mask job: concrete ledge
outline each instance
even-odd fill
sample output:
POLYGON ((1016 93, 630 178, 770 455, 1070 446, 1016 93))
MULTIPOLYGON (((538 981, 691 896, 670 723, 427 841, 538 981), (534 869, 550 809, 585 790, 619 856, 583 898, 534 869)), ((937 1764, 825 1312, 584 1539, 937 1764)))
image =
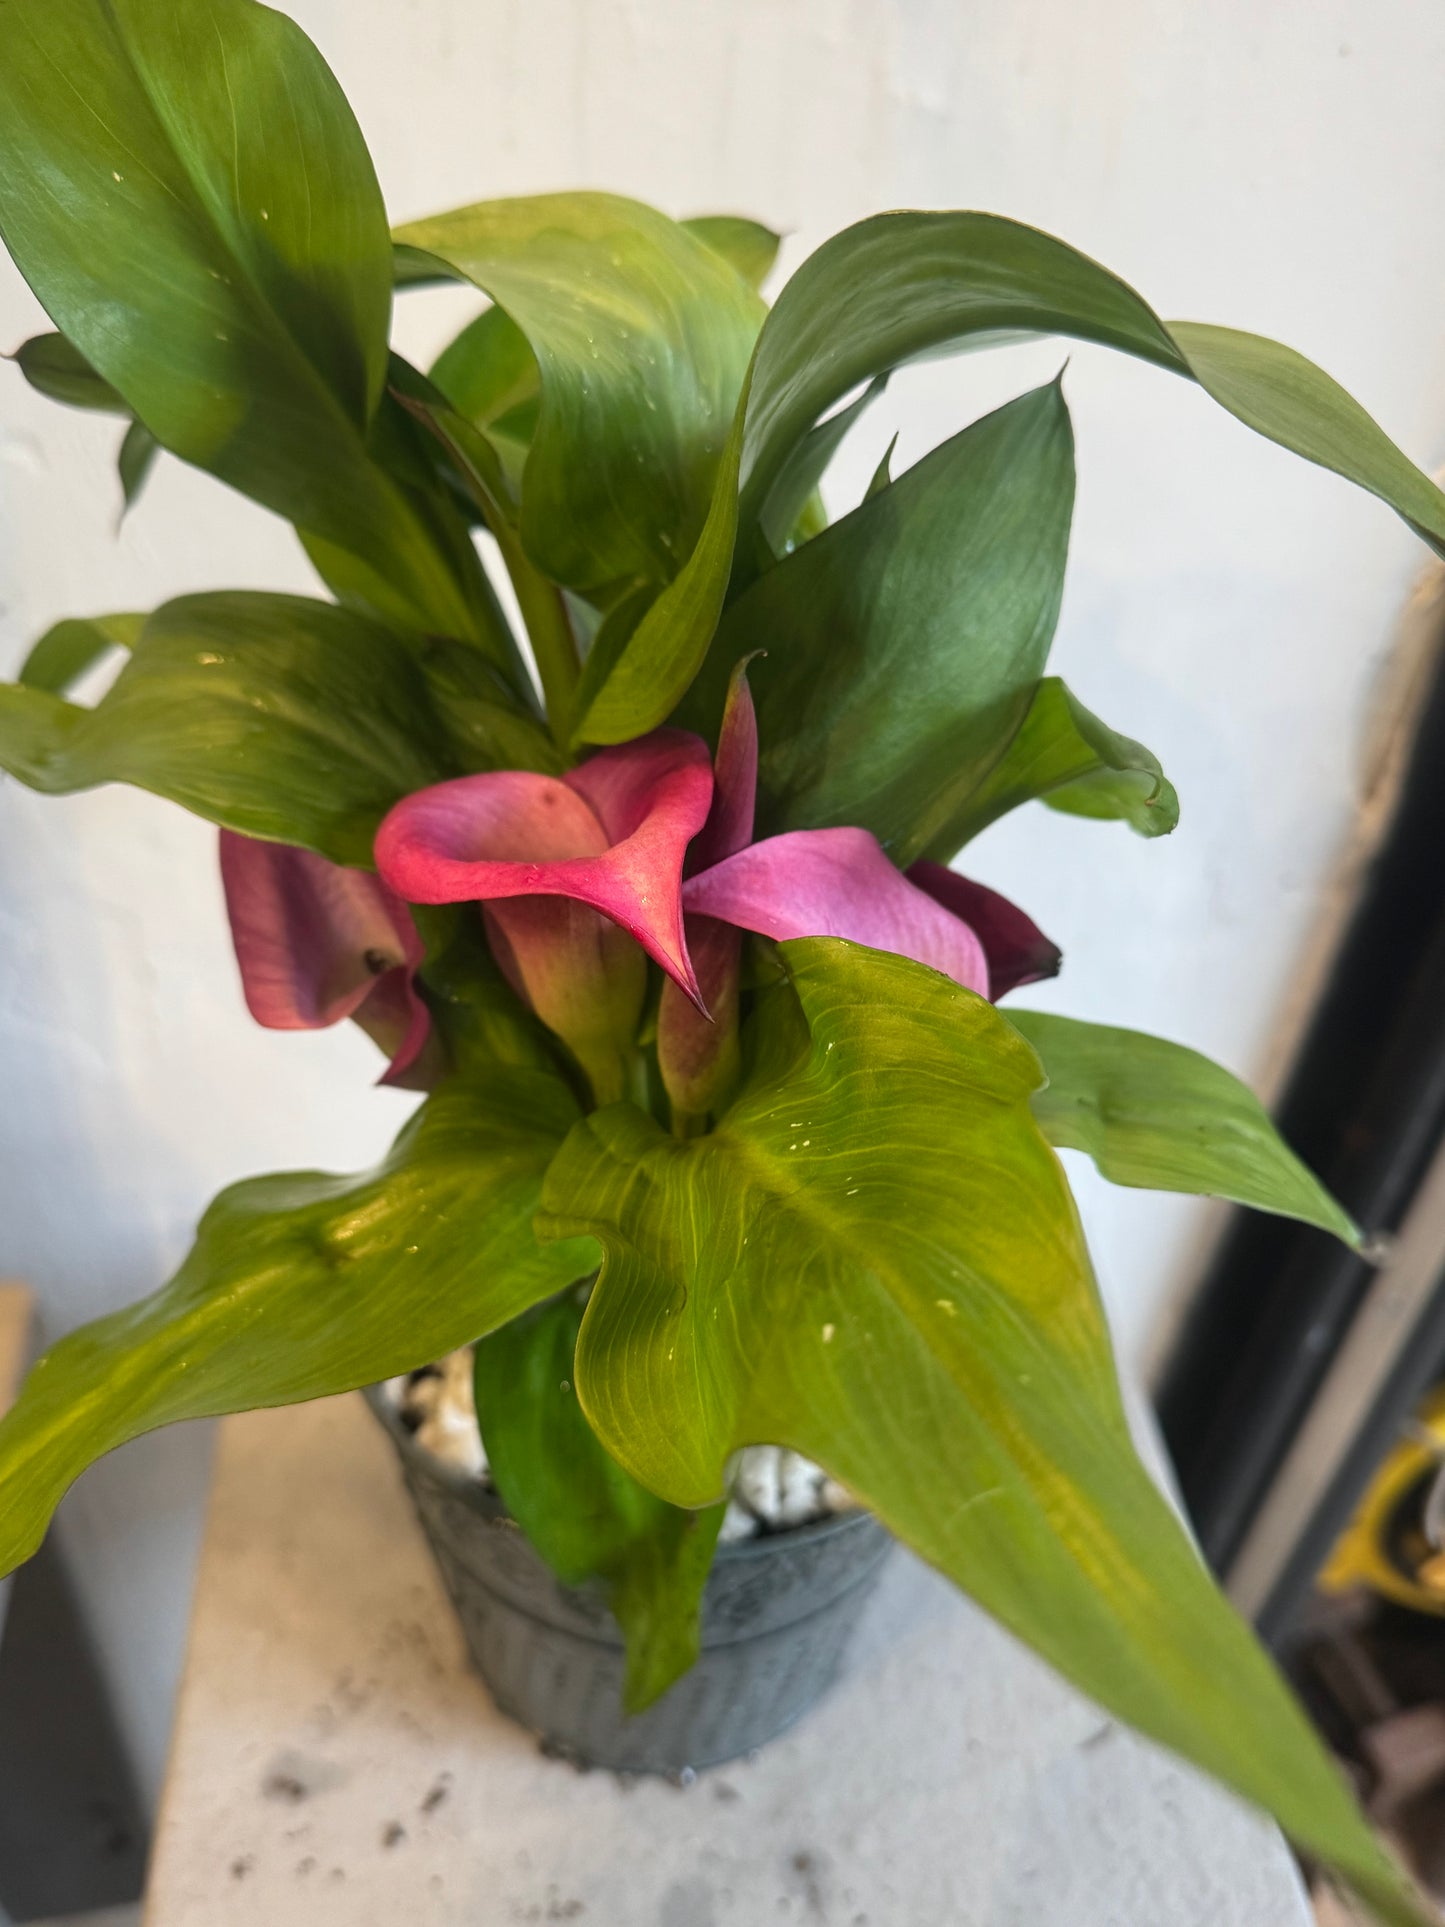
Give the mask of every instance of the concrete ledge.
POLYGON ((1303 1927, 1311 1919, 1288 1852, 1271 1826, 1083 1702, 924 1567, 896 1552, 856 1645, 847 1677, 815 1713, 752 1761, 708 1770, 687 1788, 575 1770, 540 1756, 532 1739, 500 1717, 465 1664, 458 1629, 403 1495, 390 1447, 358 1398, 235 1418, 223 1424, 189 1652, 145 1915, 149 1927, 391 1927, 399 1919, 446 1927, 575 1920, 583 1927, 756 1927, 771 1921, 854 1927, 1030 1927, 1049 1919, 1080 1927, 1303 1927))

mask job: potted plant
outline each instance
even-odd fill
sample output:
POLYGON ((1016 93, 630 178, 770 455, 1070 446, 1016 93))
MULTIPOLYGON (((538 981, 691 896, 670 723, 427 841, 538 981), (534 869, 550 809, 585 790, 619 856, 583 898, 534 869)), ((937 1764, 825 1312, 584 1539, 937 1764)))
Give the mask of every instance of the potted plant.
MULTIPOLYGON (((1198 384, 1249 426, 1379 495, 1439 548, 1445 498, 1326 375, 1279 344, 1215 327, 1164 323, 1119 279, 1055 239, 989 214, 888 213, 836 235, 764 306, 774 237, 743 219, 681 221, 602 193, 485 203, 390 232, 362 136, 320 55, 288 19, 248 0, 9 0, 0 88, 0 231, 57 329, 19 349, 20 371, 56 398, 126 417, 122 479, 133 496, 157 447, 197 464, 293 522, 325 590, 314 598, 222 592, 54 627, 0 694, 0 766, 39 790, 137 783, 214 821, 246 999, 263 1024, 362 1023, 420 1103, 381 1169, 351 1181, 301 1172, 241 1182, 215 1200, 178 1275, 151 1299, 67 1337, 39 1362, 0 1431, 0 1567, 32 1553, 65 1486, 97 1455, 158 1424, 368 1387, 475 1345, 485 1431, 505 1505, 566 1582, 598 1573, 629 1636, 632 1705, 658 1701, 691 1659, 730 1461, 759 1443, 805 1454, 1100 1704, 1258 1803, 1390 1921, 1423 1919, 1254 1637, 1223 1602, 1131 1445, 1085 1245, 1055 1146, 1079 1147, 1118 1183, 1212 1193, 1358 1235, 1233 1078, 1182 1047, 998 1002, 1059 962, 1026 913, 946 867, 989 822, 1026 801, 1163 834, 1178 806, 1154 756, 1101 722, 1045 666, 1065 565, 1073 483, 1069 411, 1057 380, 966 427, 829 526, 816 487, 840 439, 902 361, 1002 334, 1059 334, 1111 345, 1198 384), (491 302, 425 376, 388 349, 393 286, 469 281, 491 302), (119 674, 88 708, 67 695, 84 672, 121 655, 119 674), (506 617, 473 533, 509 578, 526 636, 506 617)), ((848 1569, 877 1557, 877 1527, 863 1523, 848 1569)))

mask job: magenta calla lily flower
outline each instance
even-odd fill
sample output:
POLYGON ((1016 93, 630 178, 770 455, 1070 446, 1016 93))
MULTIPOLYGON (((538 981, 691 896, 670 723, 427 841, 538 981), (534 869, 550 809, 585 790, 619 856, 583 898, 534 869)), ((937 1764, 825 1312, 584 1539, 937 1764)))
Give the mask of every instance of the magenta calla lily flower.
POLYGON ((227 908, 247 1006, 257 1023, 276 1029, 324 1029, 350 1016, 366 1030, 391 1059, 382 1084, 418 1087, 417 1071, 431 1031, 431 1016, 413 981, 423 950, 407 906, 374 874, 333 864, 314 852, 221 830, 220 863, 227 908))
POLYGON ((402 800, 384 819, 375 843, 377 867, 390 888, 411 902, 481 901, 497 961, 544 1022, 566 1041, 593 1079, 595 1095, 621 1095, 620 1054, 632 1044, 645 990, 645 951, 699 1004, 701 996, 685 939, 680 888, 686 848, 707 820, 713 794, 712 761, 700 737, 662 728, 632 743, 602 751, 559 779, 526 771, 491 772, 447 781, 402 800))
POLYGON ((374 845, 380 876, 395 895, 412 903, 482 903, 494 952, 513 985, 588 1071, 599 1103, 620 1095, 645 993, 645 952, 667 973, 658 1019, 658 1062, 675 1109, 694 1118, 713 1108, 735 1070, 741 931, 777 938, 831 935, 914 958, 986 997, 1056 969, 1059 952, 1013 904, 935 864, 916 865, 912 881, 896 868, 870 833, 856 826, 798 831, 752 842, 759 741, 743 663, 730 684, 715 764, 698 736, 669 727, 592 756, 560 779, 526 770, 483 773, 438 784, 402 800, 385 817, 374 845))

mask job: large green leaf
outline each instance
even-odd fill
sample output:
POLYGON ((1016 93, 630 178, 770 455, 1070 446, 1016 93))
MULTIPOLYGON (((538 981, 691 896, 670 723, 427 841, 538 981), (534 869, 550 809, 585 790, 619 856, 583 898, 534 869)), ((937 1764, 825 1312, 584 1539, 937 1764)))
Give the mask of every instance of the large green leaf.
POLYGON ((1259 1100, 1237 1078, 1198 1052, 1150 1035, 1047 1013, 1010 1008, 1007 1017, 1040 1056, 1049 1084, 1033 1096, 1034 1114, 1051 1144, 1087 1152, 1105 1178, 1124 1186, 1213 1195, 1318 1226, 1355 1245, 1361 1234, 1346 1212, 1282 1141, 1259 1100))
POLYGON ((1273 1664, 1219 1594, 1181 1525, 1136 1458, 1118 1394, 1107 1334, 1067 1184, 1028 1107, 1041 1078, 1036 1056, 989 1004, 915 963, 822 938, 781 946, 792 982, 760 997, 747 1045, 752 1059, 742 1093, 709 1137, 678 1142, 633 1106, 617 1105, 580 1121, 547 1176, 540 1230, 597 1236, 606 1254, 579 1341, 576 1386, 606 1446, 659 1495, 687 1507, 717 1498, 730 1452, 759 1440, 789 1445, 823 1464, 910 1544, 1103 1706, 1275 1813, 1295 1841, 1338 1869, 1395 1922, 1420 1919, 1273 1664))
POLYGON ((565 1585, 601 1577, 627 1642, 626 1709, 635 1713, 652 1703, 696 1661, 699 1649, 699 1606, 724 1508, 720 1503, 699 1513, 669 1505, 642 1486, 606 1451, 582 1411, 571 1380, 582 1307, 576 1294, 569 1294, 496 1330, 476 1347, 475 1378, 478 1415, 497 1489, 533 1545, 565 1585))
POLYGON ((569 1091, 554 1077, 494 1065, 484 1081, 451 1081, 424 1103, 377 1172, 355 1180, 304 1172, 253 1179, 222 1192, 202 1218, 194 1248, 172 1281, 156 1295, 64 1338, 38 1362, 0 1430, 0 1572, 33 1553, 63 1492, 86 1465, 131 1437, 178 1420, 317 1398, 417 1367, 478 1337, 588 1272, 595 1258, 590 1240, 540 1247, 530 1229, 543 1173, 577 1111, 569 1091))
POLYGON ((1218 402, 1257 431, 1354 482, 1390 503, 1437 551, 1445 552, 1445 495, 1405 457, 1357 403, 1306 358, 1261 337, 1197 324, 1164 324, 1127 284, 1065 243, 1011 220, 972 212, 899 212, 872 217, 832 238, 806 261, 784 288, 761 331, 747 392, 737 412, 736 485, 728 468, 719 473, 708 547, 693 556, 687 572, 701 578, 667 624, 645 624, 621 656, 581 726, 588 741, 619 742, 665 719, 703 662, 735 555, 743 578, 754 565, 752 543, 735 539, 757 525, 778 477, 819 418, 854 389, 913 358, 965 343, 1058 333, 1111 346, 1198 381, 1218 402))
POLYGON ((638 203, 603 193, 576 193, 485 203, 407 225, 396 232, 399 245, 480 287, 510 316, 530 344, 540 370, 541 406, 526 466, 521 533, 534 560, 558 583, 609 600, 640 582, 667 583, 687 558, 708 512, 720 457, 764 310, 757 296, 719 254, 670 219, 638 203))
POLYGON ((391 286, 390 246, 381 196, 364 142, 339 87, 309 40, 287 17, 249 0, 5 0, 0 74, 0 230, 17 264, 73 347, 161 442, 346 553, 368 578, 371 605, 455 635, 473 634, 470 574, 460 580, 409 493, 370 458, 367 441, 385 373, 391 286))
POLYGON ((1007 405, 948 442, 770 570, 729 608, 685 716, 709 732, 714 730, 734 662, 752 650, 765 652, 749 671, 759 717, 761 820, 768 830, 851 823, 867 827, 904 866, 937 842, 969 796, 983 783, 1027 713, 1052 639, 1063 583, 1074 483, 1072 434, 1060 387, 1053 383, 1007 405))
POLYGON ((1123 820, 1146 838, 1169 833, 1178 825, 1178 798, 1156 758, 1142 745, 1113 731, 1081 704, 1059 678, 1047 677, 1040 680, 1026 715, 1004 754, 980 784, 967 795, 927 853, 945 861, 986 826, 1026 801, 1037 799, 1062 812, 1103 820, 1123 820))
MULTIPOLYGON (((524 457, 535 428, 535 404, 541 387, 537 360, 521 328, 502 307, 491 306, 465 327, 432 364, 431 380, 465 419, 492 435, 510 475, 521 473, 517 453, 524 457)), ((743 217, 722 215, 690 218, 677 224, 726 260, 755 289, 772 269, 779 237, 760 224, 743 217)), ((405 247, 397 254, 405 273, 415 276, 423 263, 405 247)))
MULTIPOLYGON (((229 828, 314 849, 338 862, 367 866, 379 818, 403 795, 470 768, 487 767, 489 747, 508 763, 536 736, 545 760, 550 747, 535 725, 507 705, 499 685, 475 681, 491 673, 463 646, 439 644, 421 659, 390 632, 348 611, 307 599, 262 593, 230 592, 179 598, 151 615, 133 641, 133 655, 97 706, 84 709, 37 685, 35 660, 27 668, 29 682, 0 686, 0 767, 39 791, 61 794, 119 780, 155 792, 229 828)), ((51 680, 85 666, 83 652, 118 640, 114 618, 91 629, 67 627, 42 639, 39 673, 51 680)))

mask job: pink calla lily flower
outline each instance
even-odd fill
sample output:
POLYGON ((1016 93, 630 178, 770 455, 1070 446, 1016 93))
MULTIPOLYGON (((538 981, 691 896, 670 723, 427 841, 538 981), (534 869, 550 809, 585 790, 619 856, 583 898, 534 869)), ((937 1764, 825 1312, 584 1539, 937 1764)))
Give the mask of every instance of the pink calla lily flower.
POLYGON ((715 766, 701 737, 669 727, 591 757, 560 779, 525 770, 483 773, 438 784, 401 801, 385 817, 374 845, 379 874, 396 896, 413 903, 481 902, 494 952, 513 985, 588 1070, 599 1103, 620 1095, 645 992, 644 951, 666 972, 658 1023, 658 1061, 676 1111, 697 1117, 713 1107, 735 1069, 741 931, 777 938, 833 935, 914 958, 986 997, 1053 971, 1060 955, 1024 914, 995 893, 930 863, 900 873, 870 833, 854 826, 798 831, 752 842, 758 759, 756 719, 743 663, 731 681, 715 766))
POLYGON ((482 902, 494 952, 520 994, 569 1046, 592 1078, 596 1097, 621 1095, 621 1056, 631 1045, 645 993, 645 951, 696 1001, 702 1000, 686 943, 680 889, 685 852, 707 818, 713 795, 712 762, 702 739, 683 731, 661 728, 635 742, 594 755, 560 779, 525 770, 484 773, 444 782, 403 800, 384 818, 375 843, 377 867, 390 888, 412 903, 482 902))
POLYGON ((407 906, 374 874, 337 865, 309 851, 221 830, 220 865, 229 919, 248 1010, 260 1025, 279 1029, 317 1029, 353 1017, 392 1060, 380 1083, 415 1088, 425 1085, 418 1067, 431 1031, 431 1016, 414 983, 423 950, 407 906))

